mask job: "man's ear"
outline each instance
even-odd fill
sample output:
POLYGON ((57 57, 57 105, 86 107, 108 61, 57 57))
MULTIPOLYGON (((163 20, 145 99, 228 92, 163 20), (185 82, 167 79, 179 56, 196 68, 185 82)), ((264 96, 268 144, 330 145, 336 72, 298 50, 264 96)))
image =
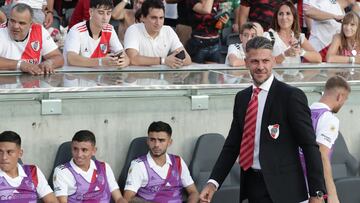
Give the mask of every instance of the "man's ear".
POLYGON ((23 153, 23 149, 20 149, 19 156, 19 158, 22 158, 23 153))

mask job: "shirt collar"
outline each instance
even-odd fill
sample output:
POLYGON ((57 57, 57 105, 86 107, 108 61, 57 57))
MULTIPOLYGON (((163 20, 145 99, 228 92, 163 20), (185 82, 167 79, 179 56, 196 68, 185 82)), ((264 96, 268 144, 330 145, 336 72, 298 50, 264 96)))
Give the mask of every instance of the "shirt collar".
MULTIPOLYGON (((266 81, 262 83, 259 87, 262 91, 264 90, 268 92, 274 79, 274 75, 272 73, 271 75, 266 81)), ((253 89, 257 88, 253 83, 253 89)))
POLYGON ((321 102, 316 102, 311 105, 312 107, 317 109, 320 108, 325 108, 329 110, 330 111, 331 111, 330 107, 326 104, 321 102))
MULTIPOLYGON (((22 166, 18 163, 17 164, 18 174, 18 178, 19 176, 22 177, 27 177, 27 176, 22 166)), ((6 177, 6 176, 10 178, 12 178, 5 173, 5 172, 0 169, 0 176, 2 177, 6 177)))
POLYGON ((95 164, 93 160, 90 160, 90 166, 88 170, 88 171, 84 171, 76 165, 74 161, 72 160, 74 159, 71 159, 70 164, 71 166, 76 172, 80 174, 81 173, 86 173, 89 171, 92 171, 97 169, 95 164))
MULTIPOLYGON (((149 164, 150 167, 153 168, 156 166, 161 167, 157 165, 153 159, 150 154, 150 152, 148 152, 147 155, 147 160, 149 164)), ((169 155, 166 153, 166 164, 172 165, 169 155)))

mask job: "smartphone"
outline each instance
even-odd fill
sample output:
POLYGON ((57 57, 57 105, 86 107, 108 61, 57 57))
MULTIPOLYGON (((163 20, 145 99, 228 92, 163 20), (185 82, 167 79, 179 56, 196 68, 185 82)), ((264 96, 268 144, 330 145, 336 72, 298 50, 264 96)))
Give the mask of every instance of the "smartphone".
POLYGON ((185 51, 183 50, 181 51, 174 56, 177 58, 183 60, 186 58, 185 53, 185 51))
POLYGON ((120 59, 123 52, 123 50, 121 50, 118 52, 113 53, 113 57, 116 57, 120 59))
POLYGON ((226 16, 226 15, 230 16, 228 12, 227 11, 225 12, 220 12, 216 14, 213 18, 217 20, 221 17, 226 16))

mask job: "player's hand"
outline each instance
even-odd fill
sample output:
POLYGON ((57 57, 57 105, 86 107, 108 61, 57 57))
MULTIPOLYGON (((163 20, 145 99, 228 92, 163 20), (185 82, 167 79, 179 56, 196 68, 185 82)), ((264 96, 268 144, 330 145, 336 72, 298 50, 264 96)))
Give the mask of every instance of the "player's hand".
POLYGON ((204 187, 200 194, 200 203, 210 203, 215 192, 216 192, 216 188, 214 184, 210 183, 207 183, 205 187, 205 189, 204 187))

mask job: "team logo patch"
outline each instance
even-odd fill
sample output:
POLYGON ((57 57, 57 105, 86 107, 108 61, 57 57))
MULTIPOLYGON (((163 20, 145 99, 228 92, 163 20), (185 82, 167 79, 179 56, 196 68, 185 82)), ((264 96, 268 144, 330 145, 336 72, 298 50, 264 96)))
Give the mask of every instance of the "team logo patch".
POLYGON ((279 127, 280 127, 279 124, 275 124, 273 125, 269 125, 268 128, 270 134, 273 139, 277 139, 279 135, 280 130, 279 127))
POLYGON ((105 44, 100 44, 100 49, 102 52, 102 53, 106 54, 107 52, 107 45, 105 44))
POLYGON ((31 42, 31 46, 34 51, 39 51, 40 47, 40 42, 38 41, 33 41, 35 42, 31 42))

